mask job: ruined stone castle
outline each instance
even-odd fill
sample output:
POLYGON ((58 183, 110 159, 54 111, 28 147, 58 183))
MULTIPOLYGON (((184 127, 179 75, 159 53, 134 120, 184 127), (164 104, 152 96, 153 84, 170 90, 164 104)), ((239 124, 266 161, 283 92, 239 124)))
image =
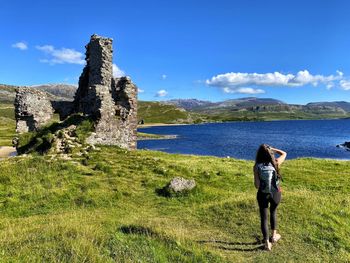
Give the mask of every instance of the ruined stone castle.
POLYGON ((61 121, 74 113, 80 113, 92 119, 94 123, 94 130, 86 142, 92 144, 116 145, 122 148, 129 149, 136 149, 137 135, 137 87, 132 82, 129 77, 113 78, 112 60, 113 58, 112 39, 101 37, 97 35, 92 35, 90 41, 86 46, 86 64, 79 79, 79 85, 73 101, 51 101, 45 92, 28 88, 17 88, 15 103, 16 125, 16 131, 20 133, 37 130, 41 127, 49 122, 54 113, 59 113, 61 121))

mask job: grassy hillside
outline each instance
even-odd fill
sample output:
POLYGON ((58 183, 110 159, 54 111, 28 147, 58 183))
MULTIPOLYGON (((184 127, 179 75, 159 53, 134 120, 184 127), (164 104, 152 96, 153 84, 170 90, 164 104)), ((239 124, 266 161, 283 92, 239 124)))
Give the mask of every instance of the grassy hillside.
POLYGON ((24 262, 230 262, 345 262, 350 260, 350 209, 349 162, 306 159, 287 161, 282 170, 284 176, 283 189, 283 200, 279 209, 281 241, 269 253, 261 250, 259 241, 260 235, 258 211, 253 184, 252 162, 211 157, 176 155, 147 151, 129 152, 112 147, 101 147, 99 151, 90 152, 88 156, 75 158, 65 162, 47 157, 38 156, 18 157, 0 162, 0 227, 0 241, 1 260, 5 262, 19 261, 24 262), (198 184, 196 190, 188 195, 168 198, 156 193, 175 176, 194 178, 198 184))
POLYGON ((206 118, 197 113, 191 113, 177 107, 173 105, 166 105, 158 102, 154 102, 138 101, 138 120, 144 120, 145 124, 154 123, 170 123, 168 124, 177 123, 194 123, 203 122, 206 118))
MULTIPOLYGON (((139 101, 138 116, 138 120, 144 120, 145 124, 163 123, 170 124, 179 124, 228 121, 254 121, 300 119, 321 119, 350 118, 350 113, 345 111, 340 107, 342 102, 316 103, 311 103, 305 106, 299 105, 278 104, 278 101, 271 99, 247 100, 248 98, 240 100, 230 100, 220 103, 216 106, 212 103, 206 104, 202 101, 194 100, 184 100, 178 105, 188 106, 197 103, 204 103, 201 107, 195 107, 191 110, 184 110, 180 107, 170 104, 171 101, 163 103, 157 102, 139 101), (266 103, 260 105, 256 103, 266 103)), ((37 86, 36 88, 49 92, 51 98, 59 100, 64 99, 71 98, 75 90, 74 86, 56 84, 58 85, 45 85, 37 86)), ((11 106, 15 97, 15 87, 13 86, 0 84, 0 108, 4 104, 11 106)), ((0 109, 0 116, 12 117, 14 114, 8 106, 7 109, 1 108, 0 109)), ((344 102, 343 108, 347 109, 348 103, 344 102)))
POLYGON ((13 105, 8 103, 1 103, 0 101, 0 146, 8 145, 12 145, 12 140, 15 134, 15 129, 14 110, 13 105))
MULTIPOLYGON (((287 262, 350 262, 350 218, 349 175, 350 163, 345 161, 305 159, 287 161, 282 167, 283 181, 283 198, 279 211, 279 229, 283 239, 269 253, 261 250, 258 208, 253 185, 252 162, 224 158, 178 155, 147 151, 136 151, 130 152, 113 147, 100 147, 81 156, 77 150, 71 159, 62 160, 55 156, 30 155, 22 157, 16 157, 0 161, 0 250, 2 262, 287 262), (198 185, 192 193, 175 197, 163 197, 160 190, 175 176, 195 179, 198 185)), ((1 104, 0 143, 10 144, 14 130, 14 120, 9 105, 1 104)))

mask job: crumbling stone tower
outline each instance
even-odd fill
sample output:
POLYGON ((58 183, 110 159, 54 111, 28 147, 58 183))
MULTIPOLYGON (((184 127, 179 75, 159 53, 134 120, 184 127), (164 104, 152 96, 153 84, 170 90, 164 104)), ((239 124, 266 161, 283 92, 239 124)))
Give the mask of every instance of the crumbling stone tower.
MULTIPOLYGON (((51 105, 47 105, 47 99, 41 100, 21 99, 25 97, 22 91, 17 91, 16 102, 16 118, 18 127, 26 126, 18 132, 35 130, 41 125, 45 124, 51 118, 53 111, 59 113, 61 120, 74 113, 81 113, 90 118, 94 121, 94 131, 87 140, 87 143, 94 144, 116 145, 122 148, 129 149, 136 149, 137 139, 137 88, 128 77, 113 78, 113 61, 112 39, 101 37, 97 35, 92 35, 90 41, 86 46, 86 64, 79 79, 79 86, 75 95, 74 101, 70 103, 64 102, 65 103, 51 101, 51 105), (40 125, 33 126, 29 121, 22 126, 24 118, 20 119, 21 114, 21 110, 17 105, 25 104, 25 108, 32 109, 25 113, 26 116, 41 116, 34 109, 39 109, 44 108, 46 113, 44 117, 40 117, 40 125)), ((29 94, 26 90, 24 94, 29 94)))
POLYGON ((95 132, 88 138, 88 142, 92 144, 98 144, 117 145, 123 148, 135 149, 137 137, 136 131, 137 127, 137 87, 131 82, 130 78, 124 77, 116 79, 113 78, 112 59, 113 55, 112 44, 112 39, 108 38, 104 38, 93 34, 89 43, 86 47, 86 65, 79 79, 79 87, 75 95, 74 106, 75 112, 81 112, 86 115, 91 116, 95 122, 95 132))

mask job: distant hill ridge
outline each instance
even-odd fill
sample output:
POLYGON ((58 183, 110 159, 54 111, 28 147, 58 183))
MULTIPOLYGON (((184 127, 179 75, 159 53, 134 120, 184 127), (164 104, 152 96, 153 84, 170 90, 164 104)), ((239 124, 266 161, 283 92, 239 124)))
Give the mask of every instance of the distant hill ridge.
MULTIPOLYGON (((232 99, 216 102, 194 99, 174 99, 166 101, 157 102, 147 101, 140 101, 139 105, 138 118, 146 123, 199 123, 203 122, 240 121, 270 120, 289 119, 321 119, 350 118, 350 102, 343 101, 325 102, 311 102, 305 105, 291 104, 271 98, 243 97, 245 98, 232 99)), ((30 87, 43 90, 48 93, 52 100, 72 100, 76 91, 77 87, 73 85, 63 84, 43 84, 30 87)), ((16 86, 0 84, 0 103, 13 103, 15 96, 15 90, 16 86)))
POLYGON ((298 109, 302 110, 311 109, 326 109, 330 110, 339 111, 350 112, 350 102, 343 101, 327 102, 311 102, 305 105, 293 104, 289 104, 277 99, 267 98, 246 97, 246 98, 233 99, 227 100, 220 102, 215 102, 205 101, 194 99, 175 99, 162 102, 162 103, 174 105, 183 108, 187 110, 212 110, 225 108, 229 107, 234 110, 234 109, 238 110, 253 107, 265 106, 267 110, 268 109, 276 109, 293 110, 298 109))
MULTIPOLYGON (((35 89, 39 89, 44 91, 50 94, 52 99, 57 100, 72 100, 74 96, 75 92, 77 88, 76 86, 68 84, 40 84, 42 85, 37 85, 27 86, 25 87, 30 87, 35 89)), ((15 97, 15 88, 20 87, 22 86, 9 85, 5 84, 0 84, 0 101, 5 102, 13 102, 15 97)))

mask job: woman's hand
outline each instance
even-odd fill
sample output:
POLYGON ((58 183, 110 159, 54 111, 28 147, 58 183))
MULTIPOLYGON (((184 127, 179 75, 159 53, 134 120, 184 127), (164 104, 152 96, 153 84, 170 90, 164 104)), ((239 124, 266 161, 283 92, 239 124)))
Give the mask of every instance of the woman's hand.
POLYGON ((277 158, 276 159, 277 165, 279 166, 285 161, 287 154, 285 151, 275 148, 271 147, 269 149, 273 152, 278 154, 281 155, 277 158))

